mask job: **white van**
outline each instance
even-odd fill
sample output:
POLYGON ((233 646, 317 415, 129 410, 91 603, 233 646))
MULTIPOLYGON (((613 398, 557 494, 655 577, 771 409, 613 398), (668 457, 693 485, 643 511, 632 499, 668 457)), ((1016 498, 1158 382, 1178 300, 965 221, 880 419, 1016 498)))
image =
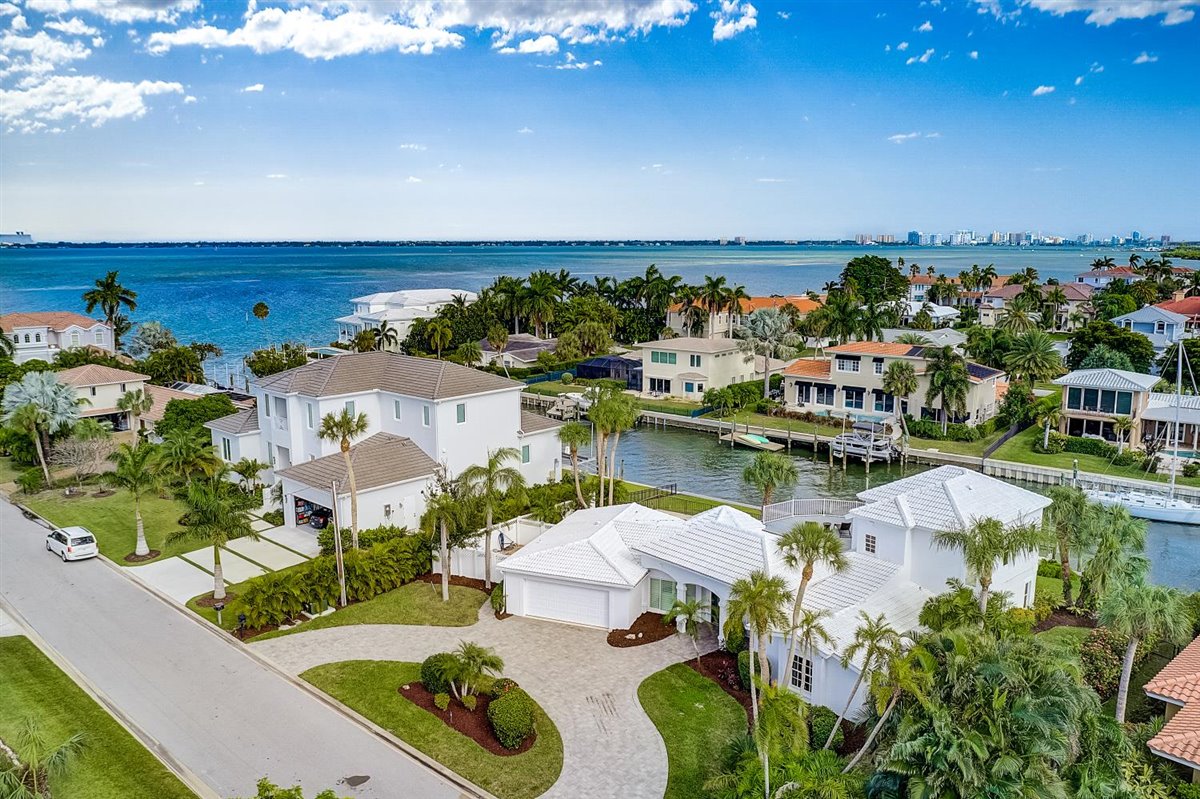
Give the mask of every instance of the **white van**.
POLYGON ((95 557, 99 554, 98 547, 94 535, 84 527, 74 526, 51 531, 46 537, 46 550, 56 554, 64 561, 80 560, 95 557))

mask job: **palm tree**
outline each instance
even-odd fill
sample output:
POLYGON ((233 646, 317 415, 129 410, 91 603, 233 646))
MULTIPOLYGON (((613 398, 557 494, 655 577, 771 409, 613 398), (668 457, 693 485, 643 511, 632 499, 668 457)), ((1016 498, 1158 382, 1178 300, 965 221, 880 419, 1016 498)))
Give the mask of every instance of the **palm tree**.
POLYGON ((1043 531, 1036 525, 1014 524, 1008 526, 993 517, 974 518, 968 526, 934 533, 933 542, 938 548, 958 550, 969 573, 974 576, 979 585, 979 602, 981 614, 986 615, 988 599, 990 595, 993 571, 998 561, 1006 565, 1023 553, 1036 553, 1046 537, 1043 531))
POLYGON ((1061 357, 1054 347, 1054 343, 1048 334, 1040 331, 1034 331, 1019 336, 1013 341, 1012 346, 1005 358, 1006 369, 1016 378, 1024 378, 1032 388, 1036 382, 1049 379, 1059 374, 1063 370, 1061 357))
POLYGON ((137 293, 122 286, 118 281, 118 271, 109 271, 103 279, 97 279, 94 284, 94 288, 84 293, 82 297, 86 305, 86 312, 91 314, 98 306, 104 314, 106 321, 113 330, 114 338, 114 350, 120 351, 120 332, 117 320, 122 307, 127 308, 131 313, 137 309, 137 293))
POLYGON ((1116 701, 1116 721, 1124 723, 1129 685, 1133 663, 1140 641, 1165 640, 1178 646, 1191 641, 1192 621, 1184 595, 1174 588, 1136 583, 1128 583, 1117 588, 1106 597, 1099 608, 1099 623, 1115 634, 1128 639, 1116 701))
POLYGON ((459 345, 455 351, 455 358, 465 366, 477 366, 482 361, 482 350, 478 342, 474 341, 466 341, 459 345))
POLYGON ((487 674, 498 675, 503 671, 504 665, 502 658, 491 649, 472 642, 460 641, 459 647, 453 652, 454 660, 453 674, 447 674, 452 690, 460 701, 463 697, 476 694, 479 680, 487 674))
POLYGON ((179 428, 168 432, 156 449, 153 467, 160 474, 172 481, 190 486, 198 476, 211 476, 220 471, 224 464, 214 451, 211 441, 206 435, 203 428, 179 428))
POLYGON ((1020 334, 1027 333, 1036 329, 1036 323, 1027 310, 1015 302, 1006 308, 997 325, 997 329, 1014 334, 1020 334))
POLYGON ((899 646, 881 651, 879 657, 882 668, 878 669, 872 674, 870 688, 879 718, 861 747, 843 769, 843 773, 850 773, 870 750, 875 740, 904 694, 912 695, 922 702, 931 682, 931 676, 934 666, 932 657, 921 645, 915 645, 907 650, 899 646))
POLYGON ((374 351, 378 349, 378 344, 376 330, 372 328, 365 328, 356 332, 350 343, 350 348, 357 353, 361 353, 374 351))
POLYGON ((779 787, 773 795, 778 799, 782 797, 812 797, 822 799, 851 799, 862 796, 862 778, 856 775, 849 775, 842 772, 843 764, 839 757, 831 751, 817 750, 786 762, 784 775, 788 781, 779 787))
POLYGON ((476 464, 466 468, 460 475, 461 483, 475 499, 482 504, 485 515, 485 589, 491 590, 491 554, 494 510, 497 504, 507 497, 521 493, 525 486, 525 481, 518 468, 504 465, 509 461, 520 462, 520 452, 514 447, 504 447, 488 451, 486 464, 476 464))
POLYGON ((932 342, 925 336, 917 332, 908 331, 900 334, 895 339, 896 343, 906 344, 916 346, 930 346, 932 342))
POLYGON ((1125 507, 1117 505, 1098 508, 1090 505, 1085 518, 1094 540, 1091 555, 1083 569, 1079 604, 1086 607, 1103 600, 1109 593, 1124 582, 1142 582, 1149 566, 1144 554, 1147 525, 1145 521, 1132 517, 1125 507))
POLYGON ((1043 426, 1043 450, 1048 449, 1049 443, 1049 435, 1052 427, 1056 430, 1061 420, 1061 406, 1055 405, 1047 408, 1040 413, 1037 418, 1037 423, 1043 426))
MULTIPOLYGON (((128 414, 131 422, 131 428, 136 434, 140 429, 140 418, 152 409, 154 401, 153 396, 141 388, 126 392, 117 400, 116 409, 128 414)), ((135 442, 139 439, 135 438, 135 442)))
POLYGON ((263 301, 258 301, 252 308, 251 313, 262 323, 264 334, 266 330, 266 322, 270 312, 268 304, 263 301))
POLYGON ((965 359, 951 347, 947 346, 935 351, 928 361, 926 372, 929 382, 925 399, 926 405, 932 405, 935 398, 940 398, 940 414, 942 418, 943 435, 947 430, 950 416, 956 413, 966 413, 966 401, 970 385, 965 359))
POLYGON ((376 336, 376 349, 382 351, 395 351, 399 346, 400 342, 398 330, 386 321, 382 321, 380 327, 375 330, 376 336))
POLYGON ((241 478, 244 489, 248 492, 254 489, 258 481, 258 475, 263 471, 269 467, 269 464, 263 463, 251 458, 243 458, 231 465, 231 470, 241 478))
POLYGON ((48 468, 48 457, 51 435, 72 428, 79 417, 79 407, 87 401, 78 399, 73 388, 60 382, 53 371, 26 373, 19 381, 7 384, 0 402, 0 420, 13 424, 33 439, 39 463, 47 484, 51 480, 48 468))
POLYGON ((1106 256, 1102 258, 1097 258, 1092 261, 1091 266, 1094 269, 1105 269, 1113 267, 1115 263, 1114 259, 1110 256, 1106 256))
POLYGON ((824 317, 827 337, 834 339, 839 343, 845 343, 858 334, 861 327, 862 309, 856 297, 848 289, 830 293, 824 305, 813 314, 824 317))
MULTIPOLYGON (((322 419, 318 435, 321 441, 338 442, 342 453, 349 487, 351 510, 351 526, 352 548, 359 548, 358 535, 358 513, 356 480, 351 453, 351 442, 366 433, 369 427, 369 422, 365 413, 353 414, 349 408, 343 408, 339 414, 328 413, 322 419)), ((335 495, 333 501, 338 502, 335 495)))
POLYGON ((762 497, 762 508, 769 504, 776 488, 788 488, 794 485, 798 478, 798 473, 794 460, 784 454, 769 452, 759 452, 744 470, 742 476, 744 481, 758 490, 762 497))
POLYGON ((190 509, 188 525, 168 536, 167 543, 189 540, 197 540, 213 546, 214 600, 224 600, 226 596, 220 553, 222 548, 231 540, 244 536, 255 542, 260 539, 251 526, 250 516, 244 505, 244 500, 236 495, 232 486, 222 475, 218 474, 207 479, 193 482, 187 491, 186 502, 190 509))
POLYGON ((711 607, 697 599, 689 600, 676 599, 663 619, 664 624, 678 624, 682 621, 683 631, 692 641, 696 656, 697 667, 700 667, 700 654, 698 646, 698 641, 701 631, 701 625, 708 622, 711 616, 711 607))
POLYGON ((1112 423, 1113 431, 1118 435, 1118 454, 1121 454, 1126 443, 1127 435, 1133 428, 1133 421, 1130 416, 1120 415, 1113 418, 1112 423))
MULTIPOLYGON (((785 628, 788 619, 782 608, 788 599, 787 583, 779 576, 769 577, 762 570, 754 570, 749 576, 736 579, 730 588, 725 613, 725 636, 736 635, 744 626, 750 628, 750 657, 757 658, 759 678, 764 682, 770 681, 771 665, 767 660, 767 643, 772 630, 785 628)), ((755 727, 758 723, 758 700, 756 696, 753 702, 755 727)), ((750 692, 755 693, 754 680, 750 680, 750 692)))
POLYGON ((160 487, 160 481, 155 469, 156 455, 153 446, 140 446, 124 443, 109 457, 115 464, 115 468, 110 477, 114 484, 130 492, 133 502, 136 532, 136 541, 134 555, 141 557, 148 555, 150 551, 145 536, 143 519, 140 508, 140 503, 143 496, 157 491, 160 487))
POLYGON ((445 319, 437 318, 429 321, 425 329, 427 343, 436 350, 436 358, 441 359, 443 349, 449 346, 453 337, 453 331, 449 322, 445 319))
POLYGON ((559 428, 558 435, 559 441, 568 448, 571 459, 577 506, 584 509, 587 505, 583 495, 580 481, 579 462, 579 451, 581 447, 589 443, 591 439, 591 433, 587 427, 580 422, 574 421, 565 424, 559 428))
MULTIPOLYGON (((796 648, 803 652, 811 654, 816 652, 820 646, 832 647, 836 643, 823 623, 833 615, 826 609, 815 610, 803 609, 797 624, 789 631, 796 648)), ((787 677, 794 661, 790 661, 786 664, 781 664, 780 677, 787 677)))
POLYGON ((34 717, 27 717, 21 723, 10 742, 17 757, 16 763, 10 763, 7 752, 0 756, 0 794, 8 799, 41 799, 50 797, 49 787, 44 780, 45 777, 58 777, 66 774, 74 758, 85 748, 85 737, 80 733, 73 734, 60 743, 54 744, 49 741, 40 721, 34 717))
POLYGON ((768 398, 770 393, 771 358, 792 358, 801 339, 791 331, 788 318, 776 308, 764 308, 753 311, 736 330, 740 350, 752 357, 758 356, 764 358, 763 399, 768 398))
POLYGON ((882 389, 899 402, 900 406, 895 409, 896 415, 900 417, 906 439, 908 434, 904 410, 908 399, 919 387, 918 379, 913 364, 905 360, 894 360, 887 364, 882 377, 882 389))
POLYGON ((708 337, 712 338, 714 334, 715 322, 715 315, 725 307, 728 288, 725 275, 713 277, 705 275, 704 284, 698 289, 698 304, 707 311, 709 317, 708 328, 708 337))
POLYGON ((494 292, 502 313, 513 320, 513 334, 520 333, 520 318, 522 310, 522 300, 524 292, 523 281, 507 275, 500 275, 494 283, 494 292))
POLYGON ((457 499, 451 491, 443 490, 429 497, 423 521, 430 525, 435 525, 439 535, 439 562, 441 569, 441 583, 442 599, 444 603, 449 601, 449 583, 451 566, 450 559, 449 534, 451 525, 457 525, 461 511, 457 499))
MULTIPOLYGON (((808 521, 796 525, 779 537, 776 543, 777 550, 785 566, 794 571, 800 572, 800 579, 794 599, 791 617, 791 629, 795 630, 801 622, 803 602, 807 587, 812 578, 817 564, 821 564, 833 572, 840 572, 848 568, 849 562, 842 549, 841 541, 833 530, 816 521, 808 521)), ((798 644, 797 637, 792 634, 785 668, 790 668, 794 660, 798 644)))
POLYGON ((1053 322, 1053 327, 1058 328, 1058 317, 1060 309, 1069 301, 1060 285, 1053 285, 1048 288, 1043 297, 1043 301, 1051 310, 1050 317, 1053 322))
POLYGON ((846 702, 822 748, 829 749, 843 720, 846 716, 865 677, 875 664, 900 647, 901 643, 900 634, 888 623, 884 614, 879 614, 876 618, 872 618, 864 611, 860 611, 859 615, 862 622, 855 632, 853 640, 842 653, 841 662, 843 668, 848 668, 861 653, 861 663, 858 669, 858 674, 846 702))
POLYGON ((1067 607, 1073 606, 1073 584, 1070 563, 1070 551, 1072 544, 1080 540, 1084 531, 1088 526, 1088 501, 1081 489, 1064 486, 1053 486, 1048 493, 1053 502, 1046 515, 1046 522, 1056 542, 1061 569, 1064 603, 1067 607))
POLYGON ((553 275, 543 270, 531 274, 528 280, 528 285, 524 290, 522 303, 524 311, 534 326, 535 335, 545 338, 548 331, 548 324, 554 321, 554 310, 560 299, 561 291, 553 275))
MULTIPOLYGON (((601 467, 608 480, 608 504, 612 505, 614 500, 617 465, 616 454, 621 432, 633 428, 641 411, 635 397, 618 390, 601 391, 587 412, 598 435, 597 455, 599 476, 601 467), (608 463, 602 463, 606 457, 608 463)), ((602 475, 600 489, 602 499, 604 492, 604 484, 602 475)))
POLYGON ((496 357, 500 362, 505 372, 506 377, 510 375, 503 354, 508 342, 508 333, 505 327, 499 323, 495 323, 488 329, 487 336, 487 342, 496 353, 496 357))

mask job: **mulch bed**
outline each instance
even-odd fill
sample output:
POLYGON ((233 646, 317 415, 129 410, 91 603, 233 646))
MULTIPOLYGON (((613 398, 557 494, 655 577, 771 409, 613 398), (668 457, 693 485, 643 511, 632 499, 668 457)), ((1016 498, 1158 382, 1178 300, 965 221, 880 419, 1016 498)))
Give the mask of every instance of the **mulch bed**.
MULTIPOLYGON (((449 585, 472 588, 488 594, 488 589, 485 588, 485 583, 482 579, 472 578, 456 575, 451 575, 449 581, 449 585)), ((442 577, 441 573, 427 573, 416 577, 418 581, 440 585, 442 577)))
POLYGON ((725 650, 721 649, 702 655, 698 666, 695 657, 685 661, 686 665, 706 677, 712 680, 728 694, 740 703, 746 711, 748 725, 752 714, 752 700, 749 691, 742 688, 736 657, 725 650))
POLYGON ((536 742, 536 731, 532 734, 516 749, 506 749, 496 738, 487 719, 487 708, 491 700, 486 694, 477 694, 477 704, 474 711, 469 711, 456 700, 452 698, 449 706, 446 711, 439 710, 434 703, 434 696, 419 681, 401 685, 397 690, 405 698, 439 718, 448 726, 471 739, 492 754, 500 756, 518 755, 528 750, 536 742))
POLYGON ((95 498, 102 498, 114 495, 116 491, 106 489, 98 491, 92 493, 91 496, 95 498))
POLYGON ((1057 609, 1045 620, 1034 627, 1034 632, 1041 632, 1055 627, 1064 626, 1087 628, 1095 628, 1097 624, 1095 617, 1087 615, 1077 615, 1065 609, 1057 609))
POLYGON ((647 612, 640 615, 629 629, 612 630, 608 633, 607 641, 610 646, 621 648, 633 647, 656 642, 670 637, 677 632, 675 626, 663 623, 664 615, 659 613, 647 612))
POLYGON ((215 599, 211 596, 211 592, 207 595, 196 600, 196 604, 201 607, 211 608, 220 603, 228 606, 238 595, 234 592, 227 591, 225 598, 219 600, 215 599))
POLYGON ((141 556, 131 553, 123 557, 123 560, 130 563, 138 563, 152 560, 160 556, 161 552, 157 550, 150 550, 147 555, 141 556))

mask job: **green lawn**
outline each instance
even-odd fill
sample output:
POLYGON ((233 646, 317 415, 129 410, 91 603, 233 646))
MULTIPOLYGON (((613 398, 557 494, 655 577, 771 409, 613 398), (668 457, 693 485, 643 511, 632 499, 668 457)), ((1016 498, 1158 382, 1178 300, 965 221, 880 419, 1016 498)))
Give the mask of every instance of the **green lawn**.
MULTIPOLYGON (((642 409, 659 412, 686 415, 702 407, 699 403, 676 400, 638 398, 638 404, 642 409)), ((587 383, 574 382, 567 384, 557 381, 545 381, 526 385, 524 391, 535 394, 553 396, 568 393, 583 393, 588 387, 587 383)))
POLYGON ((586 385, 573 382, 569 384, 565 384, 557 380, 526 384, 524 391, 535 394, 556 396, 565 393, 581 393, 586 389, 586 385))
MULTIPOLYGON (((1035 425, 1020 433, 1006 442, 992 456, 991 460, 1001 460, 1046 467, 1063 469, 1070 472, 1076 460, 1080 472, 1089 472, 1106 476, 1162 482, 1169 481, 1169 474, 1147 473, 1137 466, 1113 466, 1107 458, 1090 455, 1065 452, 1054 454, 1035 453, 1032 446, 1043 436, 1043 430, 1035 425)), ((1176 478, 1180 484, 1200 487, 1200 478, 1186 478, 1180 475, 1176 478)))
POLYGON ((665 799, 687 799, 706 795, 702 785, 712 774, 714 764, 732 739, 746 731, 747 719, 745 709, 711 680, 700 675, 687 665, 676 664, 654 674, 642 682, 638 689, 638 696, 643 708, 662 736, 668 752, 669 776, 665 799))
MULTIPOLYGON (((18 500, 59 527, 78 525, 84 526, 95 534, 102 554, 119 564, 124 564, 124 556, 133 552, 136 542, 136 531, 132 498, 127 491, 118 491, 109 497, 97 498, 90 495, 69 499, 59 491, 46 491, 29 497, 22 497, 18 500)), ((155 495, 142 498, 142 508, 145 533, 150 549, 162 551, 161 557, 168 557, 196 549, 203 545, 195 541, 186 541, 168 545, 164 542, 169 534, 181 529, 177 521, 186 511, 185 505, 174 499, 163 499, 155 495)))
POLYGON ((479 609, 487 597, 482 591, 462 586, 450 586, 450 602, 442 603, 440 585, 417 581, 400 587, 367 601, 355 604, 327 616, 322 616, 305 623, 293 630, 266 633, 253 639, 260 640, 299 632, 338 626, 365 624, 393 624, 459 627, 469 626, 477 622, 479 609))
MULTIPOLYGON (((1061 578, 1038 575, 1036 579, 1035 598, 1046 598, 1053 604, 1063 603, 1063 586, 1061 578)), ((1080 576, 1072 571, 1072 590, 1073 598, 1077 600, 1080 587, 1080 576)))
MULTIPOLYGON (((709 499, 685 493, 679 493, 674 495, 643 501, 642 504, 660 510, 690 515, 694 515, 718 506, 724 505, 739 509, 757 518, 761 518, 761 508, 749 506, 729 501, 709 499)), ((627 489, 632 492, 652 487, 647 485, 628 481, 623 481, 627 489)))
POLYGON ((15 743, 16 733, 26 718, 35 718, 50 742, 56 745, 77 732, 85 735, 85 748, 64 776, 51 781, 54 799, 126 799, 130 797, 154 797, 158 799, 195 799, 195 795, 172 774, 136 739, 60 670, 24 636, 0 638, 0 723, 0 737, 11 745, 15 743))
POLYGON ((0 457, 0 484, 14 482, 17 476, 27 468, 14 464, 11 457, 0 457))
POLYGON ((1060 646, 1074 654, 1078 654, 1079 647, 1091 632, 1091 628, 1066 626, 1058 626, 1036 634, 1044 642, 1060 646))
MULTIPOLYGON (((536 724, 537 740, 528 751, 512 756, 493 755, 428 712, 404 698, 399 689, 402 684, 418 682, 420 665, 416 663, 384 661, 345 661, 318 666, 301 674, 301 678, 337 699, 460 775, 502 799, 531 799, 543 793, 557 780, 563 765, 562 740, 554 724, 540 708, 536 724)), ((612 764, 619 771, 622 764, 612 764)))

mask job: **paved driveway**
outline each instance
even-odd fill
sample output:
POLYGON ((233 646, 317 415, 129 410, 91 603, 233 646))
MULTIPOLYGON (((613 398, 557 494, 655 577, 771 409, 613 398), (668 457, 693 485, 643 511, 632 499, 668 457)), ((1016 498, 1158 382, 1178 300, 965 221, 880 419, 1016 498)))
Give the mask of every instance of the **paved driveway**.
POLYGON ((648 675, 694 655, 690 641, 681 635, 640 647, 619 649, 608 646, 604 631, 517 617, 497 622, 486 602, 476 626, 451 628, 395 625, 356 625, 301 632, 249 645, 286 671, 297 674, 316 665, 345 660, 421 661, 430 654, 454 648, 463 639, 494 648, 505 661, 505 675, 517 680, 550 715, 563 737, 564 763, 561 777, 544 796, 586 799, 661 799, 667 786, 667 760, 664 742, 638 702, 637 687, 648 675))

